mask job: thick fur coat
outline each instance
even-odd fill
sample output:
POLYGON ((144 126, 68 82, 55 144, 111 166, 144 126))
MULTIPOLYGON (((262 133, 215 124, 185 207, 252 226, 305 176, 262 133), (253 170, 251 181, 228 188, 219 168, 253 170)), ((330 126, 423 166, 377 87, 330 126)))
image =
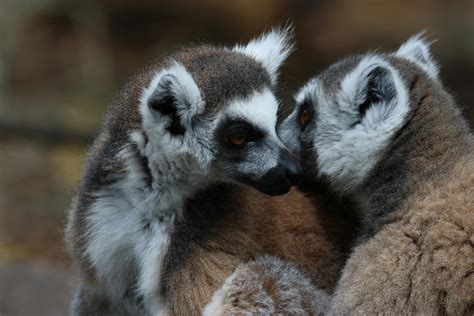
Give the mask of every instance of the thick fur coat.
POLYGON ((288 192, 300 170, 297 160, 280 141, 275 131, 278 103, 273 93, 278 68, 291 50, 287 32, 273 31, 243 46, 233 48, 195 47, 179 51, 167 59, 151 65, 132 79, 109 108, 100 132, 88 156, 85 173, 69 216, 66 240, 80 276, 80 282, 72 306, 72 315, 164 315, 199 315, 212 295, 239 264, 265 254, 277 256, 291 262, 320 287, 329 292, 333 290, 353 236, 351 218, 340 199, 316 193, 308 197, 293 191, 285 197, 272 198, 260 192, 276 195, 288 192), (251 141, 234 144, 229 139, 242 134, 251 141))
MULTIPOLYGON (((471 315, 474 311, 474 138, 460 110, 439 79, 437 66, 431 55, 428 44, 416 35, 394 53, 360 55, 347 58, 332 66, 306 84, 299 93, 295 110, 281 125, 280 134, 284 142, 296 153, 301 156, 306 176, 326 182, 343 196, 353 199, 362 222, 359 236, 328 306, 325 298, 317 295, 312 298, 321 300, 311 312, 332 315, 471 315)), ((236 295, 245 300, 245 293, 231 287, 227 296, 236 295)), ((261 296, 271 289, 263 288, 261 296)), ((280 276, 275 272, 274 283, 280 276)))

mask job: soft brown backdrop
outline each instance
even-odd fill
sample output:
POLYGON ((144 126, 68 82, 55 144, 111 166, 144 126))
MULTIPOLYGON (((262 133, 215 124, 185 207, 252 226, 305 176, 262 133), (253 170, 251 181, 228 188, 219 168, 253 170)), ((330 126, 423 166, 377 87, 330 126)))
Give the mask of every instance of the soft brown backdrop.
POLYGON ((413 34, 425 29, 437 42, 433 47, 434 54, 440 63, 443 80, 464 107, 466 115, 474 122, 474 1, 378 1, 212 0, 196 1, 174 0, 146 1, 89 0, 75 1, 43 0, 0 0, 0 315, 60 315, 65 313, 72 282, 71 273, 63 250, 62 235, 66 212, 75 186, 81 174, 84 152, 94 135, 106 105, 120 86, 138 67, 181 45, 204 42, 226 45, 246 41, 272 26, 292 21, 296 30, 297 50, 282 69, 280 94, 286 107, 291 105, 291 95, 297 87, 312 75, 345 55, 370 49, 392 50, 413 34))

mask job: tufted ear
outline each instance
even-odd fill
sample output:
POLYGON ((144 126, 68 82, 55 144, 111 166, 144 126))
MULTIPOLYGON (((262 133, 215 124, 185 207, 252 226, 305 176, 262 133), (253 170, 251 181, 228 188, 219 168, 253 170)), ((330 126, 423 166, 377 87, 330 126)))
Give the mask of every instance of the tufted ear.
POLYGON ((397 91, 393 76, 390 70, 380 65, 374 65, 367 69, 364 75, 360 80, 358 84, 358 99, 359 101, 357 105, 359 114, 359 119, 362 120, 365 116, 368 109, 373 106, 384 107, 390 106, 393 101, 397 96, 397 91))
POLYGON ((342 97, 341 101, 349 105, 355 115, 355 120, 348 122, 355 128, 359 128, 359 123, 368 130, 384 124, 388 129, 402 121, 408 109, 407 91, 397 72, 384 60, 377 56, 369 55, 363 58, 355 69, 345 77, 341 83, 342 97))
POLYGON ((246 45, 238 45, 233 48, 234 51, 240 52, 250 56, 263 64, 263 65, 267 70, 274 85, 276 83, 278 76, 278 70, 283 62, 293 50, 294 46, 292 42, 293 32, 292 27, 288 27, 286 28, 276 29, 264 34, 257 38, 252 40, 246 45))
POLYGON ((403 44, 401 46, 395 54, 396 56, 400 57, 405 58, 417 64, 426 71, 434 79, 438 78, 438 74, 439 70, 436 62, 433 58, 430 51, 430 47, 431 43, 426 41, 423 37, 423 33, 419 33, 411 38, 403 44))
POLYGON ((148 87, 144 90, 141 101, 141 112, 145 124, 164 123, 167 131, 173 135, 184 135, 186 128, 190 123, 193 116, 202 112, 204 106, 200 91, 196 83, 189 72, 185 68, 181 63, 174 62, 171 66, 156 74, 148 87))

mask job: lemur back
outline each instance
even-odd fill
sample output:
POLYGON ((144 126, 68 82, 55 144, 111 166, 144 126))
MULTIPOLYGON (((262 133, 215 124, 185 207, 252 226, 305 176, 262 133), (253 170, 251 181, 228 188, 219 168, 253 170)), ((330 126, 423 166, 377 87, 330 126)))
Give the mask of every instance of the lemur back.
POLYGON ((131 80, 108 110, 102 129, 89 154, 85 174, 70 214, 67 232, 68 245, 80 273, 81 282, 72 307, 73 314, 84 315, 174 314, 199 314, 211 295, 240 262, 268 253, 287 258, 304 268, 324 288, 331 289, 342 262, 346 242, 338 243, 350 237, 350 230, 312 229, 326 225, 316 203, 301 195, 291 193, 294 203, 307 206, 300 212, 307 220, 287 221, 285 200, 268 198, 254 189, 270 195, 284 194, 297 182, 301 170, 295 158, 280 141, 275 130, 278 103, 272 91, 277 78, 277 70, 290 51, 288 33, 274 30, 245 45, 232 48, 196 47, 177 52, 169 58, 150 66, 131 80), (289 245, 310 242, 307 251, 297 252, 289 245), (278 227, 281 221, 290 229, 275 233, 268 227, 278 227), (321 263, 315 270, 309 263, 314 258, 321 263), (331 240, 331 234, 341 235, 340 239, 331 240), (305 235, 299 234, 299 229, 307 230, 305 235), (332 264, 326 268, 326 259, 332 264))
POLYGON ((335 64, 308 82, 298 93, 296 110, 283 122, 280 132, 283 141, 303 157, 305 174, 314 179, 325 181, 342 195, 354 199, 363 224, 362 234, 344 269, 329 309, 329 315, 368 314, 437 314, 462 315, 472 313, 474 306, 474 199, 474 138, 458 107, 439 79, 437 66, 429 50, 429 45, 417 35, 401 46, 398 51, 390 54, 375 53, 350 57, 335 64))

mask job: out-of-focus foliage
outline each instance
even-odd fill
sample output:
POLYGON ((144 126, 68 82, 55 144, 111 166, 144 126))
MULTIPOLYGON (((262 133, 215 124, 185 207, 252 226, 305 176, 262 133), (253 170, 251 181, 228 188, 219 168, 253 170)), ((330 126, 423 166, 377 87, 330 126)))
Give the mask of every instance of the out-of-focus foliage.
POLYGON ((66 211, 81 173, 84 153, 95 133, 106 106, 122 83, 139 68, 148 62, 181 46, 206 42, 221 45, 243 42, 273 26, 293 22, 296 32, 297 49, 282 69, 280 92, 284 106, 291 107, 291 96, 297 87, 314 74, 345 55, 374 49, 393 50, 412 34, 425 30, 430 37, 438 40, 433 47, 434 54, 440 63, 442 77, 474 123, 474 1, 387 1, 207 0, 196 1, 176 0, 147 1, 143 0, 84 0, 78 1, 42 0, 0 0, 0 315, 62 314, 67 303, 68 287, 66 264, 67 260, 62 240, 66 211), (18 301, 4 294, 16 281, 14 273, 26 275, 28 283, 16 285, 18 301), (39 283, 50 284, 41 299, 29 296, 39 283), (53 273, 48 269, 51 263, 55 263, 53 273), (61 276, 52 279, 49 274, 61 276))

